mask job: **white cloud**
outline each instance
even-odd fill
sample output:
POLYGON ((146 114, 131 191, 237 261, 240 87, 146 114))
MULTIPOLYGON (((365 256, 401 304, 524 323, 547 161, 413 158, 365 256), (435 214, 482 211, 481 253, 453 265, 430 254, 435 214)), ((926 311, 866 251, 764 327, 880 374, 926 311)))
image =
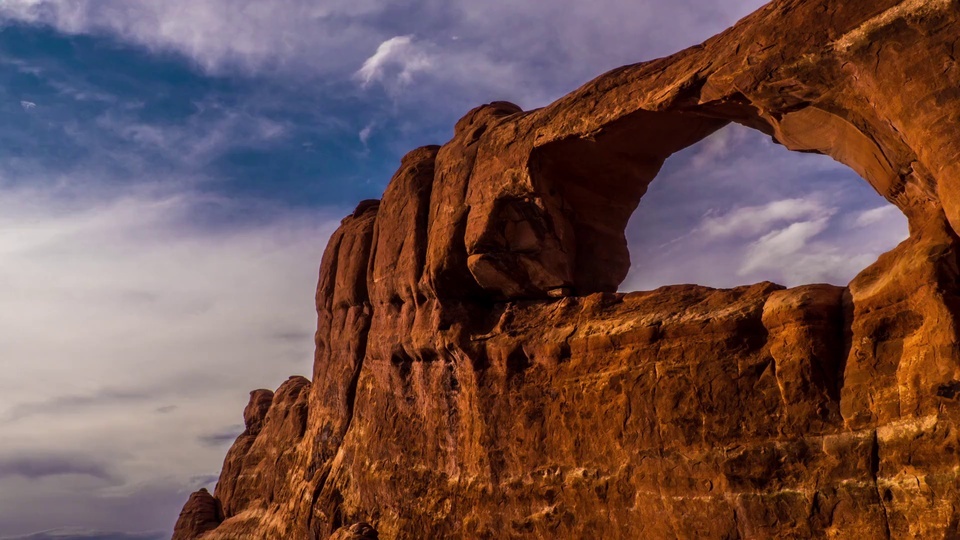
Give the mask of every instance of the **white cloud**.
POLYGON ((738 273, 743 276, 762 269, 781 268, 786 258, 794 255, 806 247, 809 241, 824 231, 829 223, 829 218, 823 218, 813 221, 802 221, 793 223, 786 227, 771 232, 763 236, 747 247, 746 257, 738 273))
POLYGON ((375 127, 376 127, 374 123, 370 123, 365 126, 358 134, 359 140, 366 146, 374 131, 375 127))
POLYGON ((817 222, 824 222, 823 218, 832 216, 838 209, 827 207, 815 198, 795 198, 776 201, 760 206, 749 206, 737 208, 727 213, 717 216, 707 216, 697 230, 711 238, 721 238, 734 236, 749 237, 768 230, 775 224, 803 219, 818 218, 817 222))
POLYGON ((343 77, 359 72, 358 80, 367 85, 393 77, 401 83, 430 67, 432 89, 409 97, 419 102, 436 101, 439 95, 461 107, 495 99, 514 99, 526 106, 540 106, 607 69, 668 54, 706 39, 762 5, 764 0, 722 0, 705 5, 688 0, 678 2, 602 0, 591 2, 564 0, 549 3, 496 0, 480 3, 457 0, 438 4, 430 0, 330 0, 320 3, 304 0, 162 0, 5 0, 0 3, 0 18, 49 25, 68 33, 105 34, 151 50, 171 51, 184 55, 204 69, 216 73, 239 71, 257 74, 283 72, 316 78, 343 77))
POLYGON ((882 223, 891 219, 896 219, 902 217, 901 212, 894 206, 889 204, 880 207, 864 211, 857 217, 855 222, 857 226, 866 227, 882 223))
MULTIPOLYGON (((83 458, 80 471, 99 470, 85 461, 96 455, 105 471, 96 478, 53 478, 24 487, 16 476, 0 477, 0 494, 14 494, 23 500, 46 501, 44 513, 16 511, 22 503, 0 495, 0 522, 10 534, 60 525, 166 528, 174 521, 186 490, 200 487, 191 478, 217 473, 226 448, 210 446, 210 439, 239 423, 249 389, 276 386, 292 373, 310 374, 315 316, 312 300, 320 254, 342 211, 291 213, 260 225, 211 228, 191 225, 191 218, 217 202, 192 193, 158 194, 135 190, 121 195, 89 193, 79 201, 52 190, 0 190, 0 296, 3 300, 0 323, 5 329, 0 345, 6 375, 0 382, 0 418, 6 441, 0 455, 0 463, 22 463, 20 456, 57 448, 83 458), (166 507, 151 510, 142 524, 117 518, 117 496, 132 496, 163 485, 166 507)), ((58 458, 55 470, 70 471, 68 458, 58 458)), ((42 471, 52 466, 43 462, 30 467, 42 471)))
POLYGON ((29 111, 37 107, 36 103, 28 101, 20 101, 21 108, 25 111, 29 111))
MULTIPOLYGON (((238 109, 226 109, 217 104, 196 104, 199 110, 208 109, 216 111, 205 116, 196 113, 180 123, 145 123, 132 119, 128 111, 112 109, 96 119, 97 127, 120 136, 124 139, 135 143, 143 149, 160 153, 170 160, 195 169, 212 159, 220 156, 228 150, 262 147, 276 143, 288 135, 290 127, 283 123, 238 109)), ((80 131, 79 136, 84 139, 89 135, 80 131)), ((87 141, 86 144, 96 144, 98 141, 87 141)))
POLYGON ((721 129, 708 137, 697 145, 697 149, 690 160, 690 167, 695 171, 707 172, 716 167, 717 163, 722 161, 729 156, 748 139, 754 135, 748 131, 740 129, 721 129))
POLYGON ((379 45, 375 53, 366 60, 356 74, 357 78, 361 81, 362 86, 367 87, 373 82, 382 82, 389 77, 398 84, 409 84, 416 73, 428 70, 433 64, 426 52, 413 42, 413 37, 408 35, 390 38, 379 45))
POLYGON ((168 0, 161 2, 146 0, 4 0, 0 5, 0 18, 47 24, 67 33, 108 33, 128 42, 157 50, 171 50, 185 55, 206 69, 217 70, 233 67, 254 71, 269 70, 294 61, 298 63, 321 50, 322 64, 329 67, 335 66, 352 57, 344 45, 354 45, 369 38, 369 31, 343 20, 372 14, 383 8, 379 2, 372 0, 329 0, 319 4, 307 1, 285 0, 279 3, 250 0, 168 0))

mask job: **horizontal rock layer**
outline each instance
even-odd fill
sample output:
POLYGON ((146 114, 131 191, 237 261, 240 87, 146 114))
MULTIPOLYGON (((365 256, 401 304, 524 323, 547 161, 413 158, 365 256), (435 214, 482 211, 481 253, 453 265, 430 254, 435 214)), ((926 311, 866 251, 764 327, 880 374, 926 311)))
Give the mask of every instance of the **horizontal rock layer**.
POLYGON ((415 150, 404 158, 381 201, 363 201, 332 237, 324 255, 317 292, 318 326, 313 381, 293 377, 275 392, 255 391, 244 414, 246 429, 228 453, 215 494, 194 493, 181 515, 174 538, 811 538, 960 538, 960 376, 957 229, 960 224, 960 70, 956 62, 960 2, 953 0, 779 0, 713 39, 668 58, 616 69, 544 109, 525 113, 508 102, 480 106, 458 122, 450 143, 415 150), (824 153, 852 167, 910 219, 911 237, 843 287, 812 285, 788 290, 768 282, 729 290, 682 285, 626 295, 615 292, 630 266, 623 228, 665 159, 732 121, 761 130, 792 150, 824 153))

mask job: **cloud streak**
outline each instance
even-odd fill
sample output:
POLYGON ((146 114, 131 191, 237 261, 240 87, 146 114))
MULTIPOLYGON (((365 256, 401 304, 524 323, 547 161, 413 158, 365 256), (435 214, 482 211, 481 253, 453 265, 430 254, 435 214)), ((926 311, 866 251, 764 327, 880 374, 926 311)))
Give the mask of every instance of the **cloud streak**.
POLYGON ((796 254, 808 245, 811 239, 821 234, 827 227, 830 219, 826 217, 812 221, 801 221, 795 222, 783 228, 766 234, 748 246, 745 260, 738 271, 738 275, 748 275, 762 269, 783 269, 785 258, 796 254))
POLYGON ((104 464, 91 462, 88 458, 84 457, 61 455, 42 455, 33 454, 8 457, 0 457, 0 479, 7 477, 16 476, 34 480, 50 477, 69 476, 85 476, 104 481, 114 481, 114 477, 104 464))
POLYGON ((226 448, 236 440, 239 435, 243 433, 245 429, 243 425, 237 424, 224 429, 225 430, 202 435, 198 438, 202 445, 219 448, 226 448))
POLYGON ((23 403, 10 408, 7 417, 0 419, 0 422, 10 422, 20 420, 32 416, 43 415, 76 413, 82 410, 99 406, 117 406, 127 403, 149 400, 151 396, 138 392, 127 391, 107 388, 88 395, 63 395, 29 403, 23 403))
POLYGON ((807 218, 815 218, 817 222, 825 223, 827 218, 836 212, 836 208, 825 208, 818 200, 810 199, 795 198, 771 202, 760 206, 750 206, 740 207, 723 215, 705 217, 698 230, 708 237, 713 238, 722 238, 734 236, 743 237, 754 236, 769 229, 776 224, 807 218))
POLYGON ((0 540, 163 540, 170 535, 163 532, 111 532, 71 527, 54 529, 18 536, 2 536, 0 540))
MULTIPOLYGON (((312 300, 318 262, 326 240, 345 212, 339 209, 290 212, 250 224, 219 228, 203 227, 187 217, 205 208, 205 198, 196 194, 135 189, 120 193, 88 192, 83 199, 64 198, 55 188, 0 190, 0 250, 5 262, 0 271, 0 296, 6 305, 0 316, 7 337, 0 344, 8 375, 0 383, 0 419, 7 442, 7 458, 0 457, 0 493, 23 493, 18 478, 85 477, 109 482, 61 491, 76 482, 32 486, 26 491, 64 502, 30 519, 0 497, 0 523, 20 522, 25 533, 57 520, 69 525, 75 508, 101 508, 89 515, 116 515, 116 497, 182 478, 209 476, 223 459, 223 444, 237 429, 223 430, 239 421, 249 388, 278 385, 292 373, 309 371, 315 315, 312 300), (70 448, 71 456, 102 456, 112 464, 109 469, 88 460, 46 455, 43 448, 70 448)), ((180 493, 200 486, 176 483, 164 493, 166 507, 155 507, 146 522, 114 520, 112 526, 167 528, 177 516, 180 493)))
MULTIPOLYGON (((430 69, 433 89, 455 88, 475 99, 518 99, 530 106, 540 106, 607 68, 667 54, 704 40, 765 3, 761 0, 722 0, 706 5, 688 0, 669 5, 653 0, 630 2, 603 0, 589 3, 563 0, 547 4, 492 0, 481 5, 469 2, 341 0, 318 3, 305 0, 285 0, 281 4, 251 0, 168 0, 160 3, 147 0, 8 0, 0 4, 0 19, 46 25, 71 34, 104 35, 154 51, 171 51, 188 58, 207 72, 219 74, 239 72, 251 75, 283 73, 314 77, 343 76, 357 72, 359 84, 410 82, 416 73, 430 69)), ((421 102, 435 100, 438 95, 421 87, 421 102)))
POLYGON ((413 41, 413 36, 396 36, 381 43, 374 54, 366 60, 356 74, 363 87, 368 87, 371 83, 378 81, 383 82, 388 76, 398 84, 403 85, 409 84, 416 73, 430 69, 433 63, 426 53, 419 48, 413 41))

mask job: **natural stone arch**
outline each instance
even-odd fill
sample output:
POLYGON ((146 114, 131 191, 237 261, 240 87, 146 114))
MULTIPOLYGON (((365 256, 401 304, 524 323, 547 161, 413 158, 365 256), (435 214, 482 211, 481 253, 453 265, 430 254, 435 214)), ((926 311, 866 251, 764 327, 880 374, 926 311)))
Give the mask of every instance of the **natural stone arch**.
POLYGON ((846 121, 834 115, 812 107, 786 115, 777 126, 768 124, 750 107, 701 107, 672 112, 636 112, 606 126, 593 136, 562 139, 534 149, 528 165, 532 182, 563 218, 566 237, 574 239, 564 246, 564 253, 573 253, 572 282, 563 284, 577 294, 616 291, 628 273, 630 261, 624 230, 632 214, 666 160, 676 152, 690 147, 732 122, 757 128, 791 150, 825 154, 848 166, 871 184, 881 194, 890 193, 900 179, 876 144, 846 121))
POLYGON ((220 524, 203 538, 337 538, 375 528, 386 537, 548 538, 597 536, 635 538, 833 537, 952 538, 960 521, 957 466, 960 317, 960 136, 960 69, 956 62, 958 0, 776 0, 721 35, 672 57, 614 70, 546 108, 525 113, 505 102, 479 107, 458 122, 451 142, 408 153, 380 202, 363 202, 342 224, 325 250, 317 293, 318 325, 313 383, 293 378, 278 389, 263 418, 230 449, 214 502, 198 494, 187 507, 177 539, 195 538, 207 520, 220 524), (609 239, 665 156, 733 120, 766 132, 793 150, 826 152, 856 170, 910 218, 911 237, 857 276, 848 287, 810 286, 786 290, 769 283, 723 290, 688 285, 644 293, 576 295, 610 289, 622 267, 610 256, 607 269, 577 252, 577 233, 609 239), (592 187, 599 202, 610 198, 606 184, 589 185, 590 172, 610 170, 611 159, 635 164, 625 197, 607 217, 586 197, 576 217, 575 190, 592 187), (655 151, 642 155, 631 142, 642 135, 655 151), (588 227, 584 217, 609 220, 588 227))
POLYGON ((895 166, 875 138, 844 118, 812 104, 783 114, 766 113, 739 94, 728 99, 702 104, 680 103, 675 109, 653 110, 639 109, 593 129, 588 134, 557 138, 547 143, 531 145, 525 165, 504 172, 506 186, 489 204, 482 200, 471 212, 467 236, 471 272, 481 286, 505 297, 580 294, 616 291, 629 271, 629 258, 624 231, 629 218, 667 158, 733 122, 762 131, 790 150, 825 154, 848 166, 909 217, 917 214, 922 203, 931 201, 930 180, 917 161, 895 166), (478 216, 477 207, 489 214, 478 216))
MULTIPOLYGON (((831 12, 830 24, 814 31, 801 21, 822 18, 821 2, 798 3, 785 10, 773 3, 730 31, 671 57, 612 71, 544 109, 502 117, 475 111, 470 118, 486 117, 467 175, 464 202, 469 211, 463 231, 465 255, 473 279, 496 298, 524 298, 613 291, 626 273, 628 257, 620 235, 631 210, 665 158, 732 121, 766 132, 791 150, 823 153, 852 168, 908 217, 913 229, 945 217, 956 227, 960 222, 960 188, 954 180, 960 173, 960 141, 945 125, 960 123, 960 110, 949 101, 959 95, 960 73, 951 59, 956 37, 944 21, 956 2, 888 2, 831 12), (783 34, 774 36, 764 30, 768 16, 776 16, 783 34), (876 35, 882 35, 882 50, 892 61, 877 63, 876 35), (625 181, 602 179, 613 171, 625 181), (945 63, 924 61, 932 55, 943 58, 945 63)), ((427 257, 428 276, 436 269, 441 253, 427 257)), ((459 236, 457 229, 447 228, 433 233, 459 236)))

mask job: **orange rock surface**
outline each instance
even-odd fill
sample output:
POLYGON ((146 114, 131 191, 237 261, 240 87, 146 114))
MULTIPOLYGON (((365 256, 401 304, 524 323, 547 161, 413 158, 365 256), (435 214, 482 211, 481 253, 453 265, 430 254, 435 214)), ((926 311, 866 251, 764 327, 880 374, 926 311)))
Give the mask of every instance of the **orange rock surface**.
POLYGON ((323 258, 317 292, 318 326, 313 382, 293 377, 275 392, 255 391, 244 415, 247 428, 227 455, 214 498, 202 491, 190 498, 177 526, 176 539, 665 538, 960 538, 960 267, 957 232, 960 228, 960 16, 959 0, 777 0, 705 43, 670 57, 611 71, 544 109, 527 112, 505 102, 478 107, 457 123, 454 138, 442 147, 419 148, 406 156, 381 201, 364 201, 331 238, 323 258), (759 129, 790 149, 827 154, 855 170, 910 219, 911 237, 842 287, 815 285, 786 289, 768 282, 724 291, 689 285, 625 294, 616 292, 630 265, 623 228, 666 158, 732 122, 759 129))

